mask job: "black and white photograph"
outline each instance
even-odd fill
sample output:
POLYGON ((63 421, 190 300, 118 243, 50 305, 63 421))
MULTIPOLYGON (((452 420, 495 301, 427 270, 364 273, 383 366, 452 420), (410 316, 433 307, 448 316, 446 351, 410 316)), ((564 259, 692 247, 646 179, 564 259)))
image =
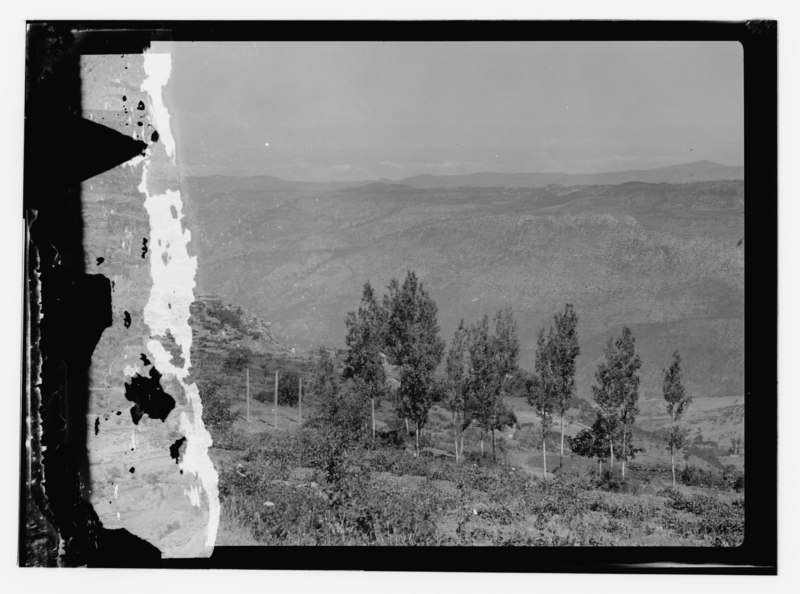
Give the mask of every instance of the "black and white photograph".
POLYGON ((30 567, 170 567, 333 568, 324 548, 359 547, 344 568, 437 568, 460 569, 432 556, 447 548, 477 569, 600 568, 605 564, 710 563, 751 573, 774 573, 776 517, 775 222, 775 22, 753 23, 536 24, 400 24, 315 24, 164 25, 30 22, 27 35, 24 219, 25 232, 19 565, 30 567), (503 546, 512 552, 503 565, 487 566, 503 546), (760 100, 751 94, 756 70, 764 78, 760 100))

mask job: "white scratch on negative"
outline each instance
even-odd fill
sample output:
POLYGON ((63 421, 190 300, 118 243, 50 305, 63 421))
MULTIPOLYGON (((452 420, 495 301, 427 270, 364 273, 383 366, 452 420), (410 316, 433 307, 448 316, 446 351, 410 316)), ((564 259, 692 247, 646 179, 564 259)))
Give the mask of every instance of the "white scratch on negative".
POLYGON ((188 489, 184 489, 184 494, 188 496, 193 506, 198 507, 200 506, 200 495, 199 490, 196 486, 192 486, 188 489))
POLYGON ((141 90, 147 92, 150 97, 151 122, 158 132, 160 142, 162 142, 170 158, 175 162, 175 142, 170 129, 170 117, 163 100, 162 92, 169 79, 171 72, 171 54, 146 52, 144 56, 144 64, 145 78, 141 85, 141 90))
MULTIPOLYGON (((192 331, 189 322, 198 259, 189 255, 187 246, 191 239, 190 230, 182 228, 183 205, 180 191, 169 190, 159 195, 149 195, 147 178, 151 153, 149 148, 139 189, 146 197, 144 205, 148 213, 150 225, 150 245, 168 245, 169 258, 165 261, 151 249, 149 260, 153 284, 144 311, 144 319, 152 338, 146 346, 155 359, 154 364, 164 375, 174 375, 181 387, 191 410, 190 415, 182 411, 179 418, 179 429, 186 439, 181 468, 186 473, 194 473, 199 479, 206 496, 209 512, 205 546, 214 547, 219 523, 220 507, 218 492, 218 475, 208 454, 212 439, 202 420, 203 407, 197 386, 193 383, 187 383, 191 362, 192 331), (158 338, 166 336, 169 332, 180 350, 181 366, 177 366, 158 338)), ((171 54, 144 54, 145 79, 140 88, 149 93, 152 109, 156 116, 160 138, 174 163, 174 142, 169 127, 169 115, 163 103, 161 90, 169 78, 171 67, 171 54)), ((195 486, 185 492, 193 506, 200 506, 200 490, 195 486)))

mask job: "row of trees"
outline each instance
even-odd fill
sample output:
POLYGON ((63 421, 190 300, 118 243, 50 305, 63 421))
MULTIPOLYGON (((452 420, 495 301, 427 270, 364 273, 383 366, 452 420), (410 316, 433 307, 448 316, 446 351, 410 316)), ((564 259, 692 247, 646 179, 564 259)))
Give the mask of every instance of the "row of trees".
POLYGON ((494 333, 490 331, 489 317, 485 316, 472 326, 466 326, 462 319, 453 337, 446 361, 444 386, 445 404, 452 414, 454 430, 454 443, 457 462, 463 458, 464 432, 473 421, 481 430, 481 454, 484 450, 484 437, 491 436, 493 459, 496 455, 495 431, 513 422, 513 413, 505 406, 502 398, 510 384, 520 372, 518 367, 519 343, 516 323, 509 308, 496 313, 494 320, 494 333))
POLYGON ((427 422, 429 410, 435 401, 443 400, 454 417, 456 457, 460 459, 463 452, 463 431, 474 421, 481 429, 482 437, 491 436, 493 454, 496 450, 495 431, 509 422, 511 412, 503 405, 502 396, 506 387, 518 372, 519 342, 516 323, 510 310, 501 310, 495 317, 493 334, 490 330, 488 316, 469 328, 461 320, 447 356, 445 377, 436 376, 436 371, 444 357, 445 343, 439 336, 436 305, 414 272, 409 272, 401 285, 395 278, 389 283, 387 295, 379 302, 371 285, 364 285, 359 310, 349 312, 346 320, 347 332, 346 339, 345 376, 352 379, 356 392, 371 403, 373 441, 375 430, 375 404, 388 393, 386 363, 398 369, 399 385, 396 396, 397 414, 415 427, 415 452, 419 454, 421 434, 427 422))
MULTIPOLYGON (((371 403, 373 442, 375 437, 375 405, 388 394, 386 361, 399 370, 399 387, 396 394, 397 414, 415 427, 415 453, 419 453, 421 435, 433 403, 441 399, 452 415, 456 460, 463 459, 464 432, 473 422, 481 431, 481 453, 486 438, 491 439, 493 458, 496 451, 495 431, 513 422, 513 414, 502 401, 511 384, 522 385, 528 401, 540 417, 544 471, 547 467, 546 437, 557 417, 560 431, 560 457, 564 455, 565 415, 575 399, 576 360, 580 352, 577 329, 578 317, 571 303, 554 316, 553 324, 539 333, 533 373, 518 368, 519 342, 517 325, 509 308, 495 314, 492 329, 488 315, 470 326, 460 321, 446 355, 443 378, 435 374, 445 354, 445 343, 439 336, 437 305, 411 270, 401 284, 393 278, 381 302, 369 282, 364 285, 358 310, 347 313, 345 376, 352 379, 356 393, 371 403)), ((619 459, 624 479, 628 460, 637 453, 632 436, 638 409, 641 359, 635 351, 635 337, 626 325, 619 337, 608 341, 592 387, 597 416, 592 426, 580 432, 570 443, 573 453, 598 459, 601 471, 604 458, 612 466, 619 459)), ((671 422, 668 440, 674 477, 674 454, 682 446, 683 436, 677 423, 691 402, 683 385, 680 355, 675 351, 670 367, 664 371, 663 392, 671 422)))

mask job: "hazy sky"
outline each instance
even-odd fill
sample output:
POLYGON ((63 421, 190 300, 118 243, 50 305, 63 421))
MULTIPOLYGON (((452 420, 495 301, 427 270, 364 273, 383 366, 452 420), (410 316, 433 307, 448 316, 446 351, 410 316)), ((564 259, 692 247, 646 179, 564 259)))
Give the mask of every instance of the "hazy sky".
POLYGON ((655 167, 705 159, 735 166, 743 163, 743 70, 741 45, 735 42, 605 42, 343 43, 316 42, 246 43, 176 43, 173 52, 173 70, 166 97, 181 162, 191 174, 267 175, 306 180, 396 179, 421 173, 452 174, 485 171, 512 172, 590 172, 655 167))

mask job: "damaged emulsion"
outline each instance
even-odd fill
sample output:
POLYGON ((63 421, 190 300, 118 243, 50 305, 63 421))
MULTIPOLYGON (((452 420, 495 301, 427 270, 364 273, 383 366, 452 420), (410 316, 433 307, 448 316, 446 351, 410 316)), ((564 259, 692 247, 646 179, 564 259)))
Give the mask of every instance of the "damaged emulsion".
POLYGON ((126 310, 123 315, 123 321, 125 328, 129 328, 131 324, 131 317, 130 313, 126 310))
POLYGON ((142 252, 141 257, 145 259, 148 250, 147 246, 148 242, 147 238, 143 238, 142 248, 142 252))
POLYGON ((186 441, 186 437, 184 436, 177 440, 169 448, 171 459, 172 457, 175 461, 178 465, 182 454, 182 448, 186 441))
POLYGON ((131 378, 130 383, 125 384, 125 398, 135 404, 130 410, 133 422, 138 425, 142 417, 146 414, 151 418, 164 421, 173 409, 176 403, 174 398, 164 391, 160 383, 161 373, 154 367, 150 369, 149 378, 138 374, 131 378))

